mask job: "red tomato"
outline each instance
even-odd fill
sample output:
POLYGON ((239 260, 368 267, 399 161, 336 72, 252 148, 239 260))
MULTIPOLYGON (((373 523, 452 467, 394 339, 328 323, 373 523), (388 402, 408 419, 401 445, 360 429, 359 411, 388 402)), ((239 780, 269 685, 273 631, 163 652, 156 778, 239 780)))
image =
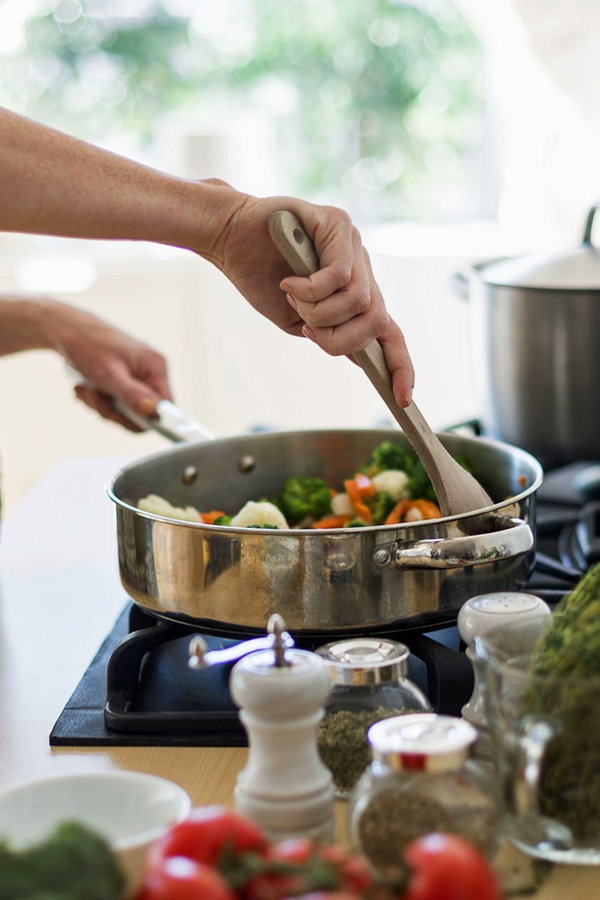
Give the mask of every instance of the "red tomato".
POLYGON ((309 889, 304 870, 313 852, 314 846, 313 842, 307 838, 292 838, 273 845, 265 852, 264 860, 267 870, 260 872, 250 880, 243 892, 244 900, 279 900, 288 894, 293 895, 309 889))
POLYGON ((234 855, 247 851, 253 851, 262 854, 268 847, 267 841, 261 830, 252 822, 225 807, 216 805, 193 809, 187 819, 175 825, 149 849, 148 867, 160 866, 161 861, 169 857, 185 857, 210 866, 217 865, 222 858, 228 854, 234 855))
POLYGON ((351 892, 339 891, 316 891, 306 894, 298 895, 288 898, 283 898, 283 900, 361 900, 362 895, 351 892))
POLYGON ((402 900, 501 900, 502 894, 498 880, 492 868, 480 852, 470 843, 458 836, 447 834, 430 834, 415 840, 406 847, 403 855, 411 871, 409 875, 406 893, 402 895, 402 900))
POLYGON ((339 845, 335 844, 326 846, 320 849, 320 856, 323 861, 337 869, 340 881, 340 888, 361 894, 369 889, 373 883, 373 873, 370 865, 365 857, 344 848, 339 845))
POLYGON ((264 858, 266 869, 251 880, 243 892, 244 900, 279 900, 288 896, 309 896, 314 899, 329 896, 344 900, 344 893, 360 895, 370 887, 373 879, 369 863, 361 857, 338 845, 319 845, 307 838, 298 837, 282 841, 272 846, 264 858))
POLYGON ((140 889, 134 900, 235 900, 236 895, 215 869, 182 856, 172 856, 163 860, 160 866, 154 866, 147 869, 140 889))

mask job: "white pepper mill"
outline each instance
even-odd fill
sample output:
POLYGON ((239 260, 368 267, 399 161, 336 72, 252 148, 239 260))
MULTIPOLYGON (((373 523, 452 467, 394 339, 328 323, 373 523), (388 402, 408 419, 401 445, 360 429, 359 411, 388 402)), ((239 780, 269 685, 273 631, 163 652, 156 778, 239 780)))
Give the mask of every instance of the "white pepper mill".
POLYGON ((238 776, 233 797, 237 811, 255 821, 272 841, 297 836, 306 836, 325 842, 334 838, 334 789, 331 774, 318 755, 316 734, 331 687, 330 679, 324 661, 314 653, 295 648, 286 649, 280 639, 284 626, 280 616, 273 616, 269 622, 269 630, 274 636, 274 648, 246 655, 234 667, 230 681, 231 696, 240 707, 240 718, 247 732, 249 744, 248 762, 238 776))
POLYGON ((459 611, 457 623, 459 634, 467 646, 465 652, 467 657, 474 666, 474 688, 470 699, 462 708, 462 717, 477 727, 482 737, 479 743, 479 749, 484 750, 486 746, 487 719, 485 713, 483 691, 473 649, 474 638, 506 624, 538 617, 544 617, 551 614, 550 608, 542 599, 532 594, 521 592, 497 592, 476 596, 466 601, 459 611))

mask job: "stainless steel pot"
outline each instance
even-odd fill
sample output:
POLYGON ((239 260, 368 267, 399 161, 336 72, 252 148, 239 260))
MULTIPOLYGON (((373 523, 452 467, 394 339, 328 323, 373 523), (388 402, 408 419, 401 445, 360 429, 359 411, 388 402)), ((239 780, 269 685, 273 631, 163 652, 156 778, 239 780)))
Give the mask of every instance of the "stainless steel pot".
POLYGON ((153 492, 180 506, 236 511, 248 500, 277 495, 288 476, 320 475, 335 486, 364 463, 377 443, 389 439, 406 442, 401 432, 389 429, 266 433, 181 445, 130 464, 117 474, 107 492, 116 505, 119 564, 122 584, 131 598, 147 612, 223 634, 263 633, 268 617, 279 612, 292 633, 325 635, 379 630, 420 628, 453 621, 462 603, 471 596, 490 591, 519 589, 530 575, 534 551, 535 494, 542 481, 541 465, 526 452, 496 442, 455 435, 440 436, 451 453, 463 456, 496 502, 486 510, 497 515, 497 529, 485 534, 468 534, 478 517, 467 515, 402 525, 330 530, 264 530, 215 526, 175 521, 140 511, 136 501, 153 492))
POLYGON ((585 459, 597 459, 600 451, 600 417, 598 407, 598 390, 600 381, 600 252, 592 243, 592 229, 598 205, 589 211, 581 245, 575 252, 549 257, 525 257, 493 260, 474 266, 467 279, 473 317, 473 340, 476 383, 480 393, 480 414, 485 435, 520 446, 535 455, 547 466, 585 459))

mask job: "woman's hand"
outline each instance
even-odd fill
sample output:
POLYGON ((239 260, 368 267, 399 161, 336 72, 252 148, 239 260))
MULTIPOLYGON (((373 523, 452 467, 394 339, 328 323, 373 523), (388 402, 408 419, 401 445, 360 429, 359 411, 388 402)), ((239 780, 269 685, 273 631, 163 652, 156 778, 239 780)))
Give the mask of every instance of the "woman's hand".
POLYGON ((133 431, 140 430, 115 410, 112 403, 113 397, 145 418, 155 414, 158 400, 172 398, 168 381, 166 361, 162 354, 92 314, 63 304, 51 304, 47 316, 49 331, 54 348, 65 358, 66 362, 82 376, 82 381, 75 385, 76 396, 103 417, 116 422, 133 431))
POLYGON ((129 430, 140 431, 137 427, 117 413, 113 407, 111 398, 115 398, 144 417, 154 415, 159 399, 171 399, 166 360, 162 354, 91 313, 48 297, 0 295, 0 356, 35 349, 50 349, 60 354, 71 368, 79 373, 82 382, 75 386, 76 396, 105 418, 118 422, 129 430))

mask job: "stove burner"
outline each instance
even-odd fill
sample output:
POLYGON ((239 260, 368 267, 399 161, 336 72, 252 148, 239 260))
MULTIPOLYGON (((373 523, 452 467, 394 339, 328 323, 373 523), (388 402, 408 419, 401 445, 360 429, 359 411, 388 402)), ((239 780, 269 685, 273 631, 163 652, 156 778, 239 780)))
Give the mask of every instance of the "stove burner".
POLYGON ((592 502, 586 504, 575 522, 561 530, 558 541, 558 550, 561 561, 566 565, 576 566, 582 572, 596 562, 600 561, 600 502, 592 502))
MULTIPOLYGON (((132 604, 129 617, 130 632, 114 649, 107 668, 107 694, 104 712, 105 727, 117 732, 139 734, 150 732, 191 733, 214 731, 222 734, 226 744, 245 744, 245 734, 227 687, 232 665, 220 665, 199 671, 190 670, 187 664, 189 643, 196 630, 189 626, 157 619, 132 604)), ((409 675, 428 695, 432 706, 441 713, 458 716, 474 688, 472 666, 462 651, 456 628, 452 627, 426 634, 386 632, 387 637, 406 643, 412 654, 409 675)), ((209 649, 220 649, 239 642, 226 637, 203 635, 209 649)), ((322 635, 318 640, 296 637, 296 645, 312 650, 326 641, 322 635)))
POLYGON ((600 500, 600 464, 590 464, 574 475, 573 480, 573 486, 577 492, 581 495, 584 500, 600 500))

